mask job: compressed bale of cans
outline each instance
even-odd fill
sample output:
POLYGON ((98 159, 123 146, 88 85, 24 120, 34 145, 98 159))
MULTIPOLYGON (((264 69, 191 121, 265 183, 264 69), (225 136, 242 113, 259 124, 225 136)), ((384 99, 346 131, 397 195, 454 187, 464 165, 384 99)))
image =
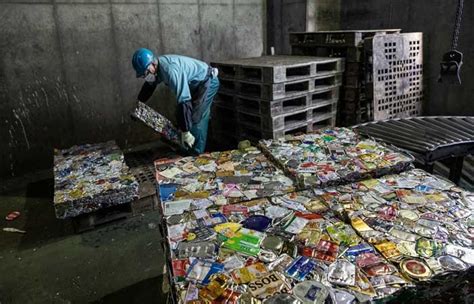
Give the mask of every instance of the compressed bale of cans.
MULTIPOLYGON (((254 147, 246 147, 241 150, 205 154, 201 156, 169 160, 159 160, 155 163, 163 216, 163 232, 166 242, 173 300, 179 303, 354 303, 372 301, 396 301, 414 294, 429 297, 429 287, 447 277, 464 278, 464 287, 466 274, 472 270, 474 252, 472 243, 474 195, 459 188, 448 181, 409 166, 409 156, 402 154, 390 159, 400 159, 403 164, 399 171, 378 166, 386 174, 374 179, 377 174, 360 175, 361 179, 345 180, 345 183, 326 183, 301 191, 273 165, 254 147)), ((359 155, 370 153, 398 153, 370 141, 338 138, 335 130, 329 130, 320 136, 328 136, 329 142, 346 141, 342 145, 346 154, 361 142, 359 155)), ((300 144, 313 145, 318 141, 298 138, 294 149, 301 149, 300 144)), ((321 149, 322 153, 331 154, 334 149, 321 149)), ((335 160, 335 167, 345 162, 335 160)))
POLYGON ((179 303, 254 303, 286 300, 295 303, 323 303, 327 300, 349 299, 353 301, 364 301, 384 297, 397 291, 403 286, 412 284, 399 271, 372 246, 361 238, 349 225, 344 223, 311 191, 291 193, 269 199, 264 198, 221 206, 213 205, 201 210, 196 204, 180 214, 168 217, 166 221, 166 235, 169 242, 172 277, 176 298, 179 303))
POLYGON ((306 134, 294 135, 289 135, 277 140, 261 140, 260 146, 264 152, 292 177, 300 188, 307 188, 314 187, 323 188, 328 186, 348 183, 372 177, 380 176, 391 173, 401 172, 410 167, 413 161, 413 157, 405 153, 386 146, 373 140, 360 137, 356 132, 346 128, 337 128, 318 131, 306 134))
POLYGON ((162 159, 155 161, 156 173, 165 214, 172 212, 169 208, 175 209, 179 206, 186 206, 190 204, 208 205, 213 204, 222 205, 257 198, 278 195, 294 190, 293 181, 285 175, 282 171, 272 164, 264 154, 255 147, 249 146, 238 150, 208 153, 193 157, 183 157, 172 159, 162 159))
POLYGON ((57 218, 63 219, 93 212, 106 207, 128 203, 138 198, 138 183, 126 164, 123 153, 113 140, 105 143, 80 145, 61 150, 55 150, 54 161, 54 206, 57 218))

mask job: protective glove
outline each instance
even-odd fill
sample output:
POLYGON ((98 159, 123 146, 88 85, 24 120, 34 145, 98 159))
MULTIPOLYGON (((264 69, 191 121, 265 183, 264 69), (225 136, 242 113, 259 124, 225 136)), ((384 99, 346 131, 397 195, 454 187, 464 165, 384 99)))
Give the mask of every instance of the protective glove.
POLYGON ((188 146, 186 147, 192 148, 195 142, 195 138, 189 131, 187 132, 183 132, 181 135, 181 144, 184 146, 188 146))

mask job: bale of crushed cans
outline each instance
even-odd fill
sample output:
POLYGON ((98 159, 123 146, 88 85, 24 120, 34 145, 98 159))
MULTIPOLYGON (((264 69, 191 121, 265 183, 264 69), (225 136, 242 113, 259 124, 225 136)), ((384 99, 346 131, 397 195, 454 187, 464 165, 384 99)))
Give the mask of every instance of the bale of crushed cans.
POLYGON ((144 124, 160 134, 168 143, 186 150, 185 148, 181 146, 180 137, 180 131, 173 125, 171 121, 161 114, 155 111, 155 110, 144 103, 138 102, 137 106, 132 113, 132 116, 144 123, 144 124))
POLYGON ((474 225, 473 214, 474 194, 464 191, 449 182, 420 170, 411 170, 395 175, 386 175, 376 179, 357 180, 343 185, 338 183, 331 187, 297 190, 291 182, 254 147, 239 150, 206 154, 197 157, 157 160, 155 164, 163 216, 162 222, 172 289, 172 298, 177 303, 351 303, 374 301, 396 301, 397 297, 441 276, 463 273, 474 264, 473 235, 474 225))
POLYGON ((415 169, 396 175, 389 175, 376 179, 372 179, 325 190, 323 195, 326 204, 342 218, 347 220, 363 239, 370 243, 387 259, 392 262, 411 280, 416 282, 429 280, 433 276, 447 272, 467 270, 474 262, 474 216, 474 193, 465 191, 450 182, 432 175, 422 170, 415 169))
POLYGON ((221 205, 263 197, 273 196, 294 191, 293 181, 269 161, 265 155, 256 148, 249 146, 244 149, 221 152, 214 152, 194 157, 184 157, 172 159, 162 159, 155 161, 156 175, 160 188, 165 215, 169 215, 175 209, 188 206, 191 204, 206 205, 216 204, 221 205))
POLYGON ((290 193, 286 195, 269 199, 261 199, 221 206, 211 206, 205 209, 186 210, 178 217, 171 218, 171 223, 167 220, 166 234, 171 250, 172 275, 178 303, 250 303, 288 301, 292 303, 323 303, 328 299, 338 302, 364 301, 389 295, 411 282, 407 279, 371 245, 358 236, 351 226, 342 222, 324 205, 319 202, 312 191, 290 193), (226 222, 202 224, 201 218, 211 218, 217 213, 224 215, 226 222))
POLYGON ((262 151, 278 164, 290 176, 295 179, 299 188, 325 187, 348 183, 368 178, 382 176, 387 174, 401 172, 410 167, 414 159, 410 154, 386 146, 373 140, 361 138, 358 134, 348 128, 337 128, 328 130, 316 131, 311 133, 298 135, 288 135, 282 138, 274 140, 261 140, 260 145, 262 151))
POLYGON ((103 208, 130 202, 138 198, 138 183, 125 163, 123 153, 113 141, 103 143, 80 145, 62 150, 55 150, 54 161, 54 205, 56 217, 61 219, 78 216, 78 215, 92 212, 103 208))

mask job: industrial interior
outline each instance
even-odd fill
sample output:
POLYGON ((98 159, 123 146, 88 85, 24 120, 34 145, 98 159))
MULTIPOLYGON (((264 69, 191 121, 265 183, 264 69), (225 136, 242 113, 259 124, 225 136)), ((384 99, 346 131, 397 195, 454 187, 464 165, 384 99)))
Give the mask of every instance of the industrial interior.
POLYGON ((0 303, 104 303, 241 304, 474 303, 474 34, 474 2, 459 0, 7 0, 0 2, 0 303))

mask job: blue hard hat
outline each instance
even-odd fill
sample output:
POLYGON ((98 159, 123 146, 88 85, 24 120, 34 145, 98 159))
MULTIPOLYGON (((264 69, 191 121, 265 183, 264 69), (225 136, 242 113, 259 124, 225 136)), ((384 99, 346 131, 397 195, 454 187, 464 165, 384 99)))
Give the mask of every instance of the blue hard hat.
POLYGON ((136 50, 132 58, 132 63, 133 67, 136 72, 136 78, 140 77, 145 76, 145 73, 148 66, 154 61, 155 57, 153 53, 153 52, 148 49, 144 48, 139 48, 141 49, 136 50))

